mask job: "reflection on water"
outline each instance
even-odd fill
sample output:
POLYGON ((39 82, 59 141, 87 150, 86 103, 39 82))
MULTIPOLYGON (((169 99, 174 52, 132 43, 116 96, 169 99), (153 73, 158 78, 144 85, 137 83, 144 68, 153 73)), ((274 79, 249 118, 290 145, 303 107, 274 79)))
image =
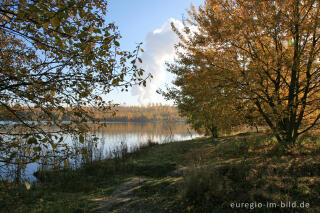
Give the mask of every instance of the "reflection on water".
POLYGON ((122 141, 126 142, 130 150, 130 147, 145 143, 149 140, 159 143, 166 143, 178 140, 184 140, 189 139, 197 135, 190 128, 182 122, 147 122, 145 123, 109 123, 104 127, 97 129, 96 133, 99 138, 105 137, 106 147, 107 148, 111 149, 118 145, 122 141))
MULTIPOLYGON (((138 147, 145 145, 149 142, 160 143, 167 143, 180 140, 187 140, 199 136, 188 126, 182 122, 151 122, 137 123, 132 122, 128 123, 106 123, 103 127, 92 124, 93 131, 85 136, 85 143, 79 143, 78 138, 73 138, 70 136, 66 136, 63 141, 71 146, 74 154, 69 159, 69 167, 74 168, 78 167, 82 163, 86 163, 95 160, 99 160, 112 157, 115 157, 115 154, 122 150, 125 150, 131 152, 138 147)), ((43 170, 48 169, 47 163, 48 159, 42 159, 41 162, 32 163, 27 165, 23 176, 31 181, 34 181, 33 173, 38 170, 43 170)))

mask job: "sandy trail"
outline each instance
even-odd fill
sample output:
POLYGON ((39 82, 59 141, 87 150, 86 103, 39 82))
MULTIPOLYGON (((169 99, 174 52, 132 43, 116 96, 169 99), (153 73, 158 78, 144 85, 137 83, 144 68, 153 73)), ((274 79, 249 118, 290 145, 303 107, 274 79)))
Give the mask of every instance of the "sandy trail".
POLYGON ((94 199, 91 201, 97 202, 99 206, 96 210, 96 212, 109 212, 116 213, 125 212, 125 209, 127 205, 128 205, 136 199, 133 195, 133 191, 144 182, 147 180, 138 177, 134 177, 129 181, 122 183, 118 188, 114 190, 110 196, 94 199), (112 210, 111 208, 116 205, 118 206, 122 206, 118 209, 112 210))

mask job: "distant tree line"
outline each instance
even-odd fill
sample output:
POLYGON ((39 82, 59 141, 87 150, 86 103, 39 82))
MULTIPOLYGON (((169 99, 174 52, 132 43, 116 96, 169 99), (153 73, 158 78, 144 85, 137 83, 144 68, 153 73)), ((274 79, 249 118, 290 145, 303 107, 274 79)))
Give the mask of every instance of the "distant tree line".
MULTIPOLYGON (((90 119, 86 119, 85 121, 110 122, 135 122, 158 121, 185 121, 180 115, 176 107, 167 105, 157 104, 150 104, 147 106, 116 106, 111 108, 113 109, 107 112, 98 110, 93 108, 84 108, 90 115, 90 119)), ((43 113, 35 108, 32 114, 28 110, 24 110, 24 108, 20 106, 20 110, 15 112, 22 117, 27 118, 26 120, 35 121, 34 117, 39 117, 43 113)), ((55 118, 59 120, 65 121, 69 121, 74 119, 72 110, 67 107, 62 115, 59 111, 53 113, 55 118)), ((5 121, 15 121, 13 118, 4 113, 1 113, 0 109, 0 120, 5 121)))
POLYGON ((155 104, 151 104, 147 106, 121 106, 115 107, 114 113, 108 113, 108 114, 96 112, 94 115, 94 120, 103 121, 127 122, 130 121, 136 122, 153 121, 183 121, 184 119, 180 116, 178 111, 176 107, 167 105, 155 104))

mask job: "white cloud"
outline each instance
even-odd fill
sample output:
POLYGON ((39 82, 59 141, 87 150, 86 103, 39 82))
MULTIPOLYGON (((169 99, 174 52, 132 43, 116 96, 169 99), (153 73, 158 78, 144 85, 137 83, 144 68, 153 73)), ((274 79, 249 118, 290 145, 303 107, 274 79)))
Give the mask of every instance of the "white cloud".
POLYGON ((150 72, 153 77, 152 79, 147 81, 147 87, 139 86, 134 86, 131 92, 133 96, 138 96, 138 100, 141 105, 145 105, 149 103, 153 103, 157 102, 157 95, 156 91, 159 87, 159 86, 165 82, 167 74, 165 68, 165 62, 173 60, 175 53, 174 45, 178 42, 178 38, 176 34, 172 31, 171 26, 172 21, 178 29, 181 29, 183 25, 181 22, 175 19, 171 18, 165 23, 160 28, 148 33, 144 42, 144 48, 145 52, 141 55, 143 62, 141 66, 145 71, 145 76, 147 76, 150 72))

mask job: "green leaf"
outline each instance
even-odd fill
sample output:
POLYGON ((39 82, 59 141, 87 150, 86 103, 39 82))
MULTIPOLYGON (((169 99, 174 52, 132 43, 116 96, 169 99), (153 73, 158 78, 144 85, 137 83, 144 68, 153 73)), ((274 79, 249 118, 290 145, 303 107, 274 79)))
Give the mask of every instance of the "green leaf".
POLYGON ((29 138, 27 142, 29 144, 38 144, 38 142, 36 138, 34 137, 30 138, 29 138))
POLYGON ((79 141, 80 143, 84 143, 84 139, 83 135, 79 135, 79 141))
POLYGON ((41 147, 35 147, 33 148, 34 152, 40 152, 41 151, 41 147))
POLYGON ((118 47, 120 46, 120 43, 118 41, 114 40, 114 44, 118 47))
POLYGON ((293 39, 289 41, 289 45, 291 46, 295 44, 295 40, 293 39))

